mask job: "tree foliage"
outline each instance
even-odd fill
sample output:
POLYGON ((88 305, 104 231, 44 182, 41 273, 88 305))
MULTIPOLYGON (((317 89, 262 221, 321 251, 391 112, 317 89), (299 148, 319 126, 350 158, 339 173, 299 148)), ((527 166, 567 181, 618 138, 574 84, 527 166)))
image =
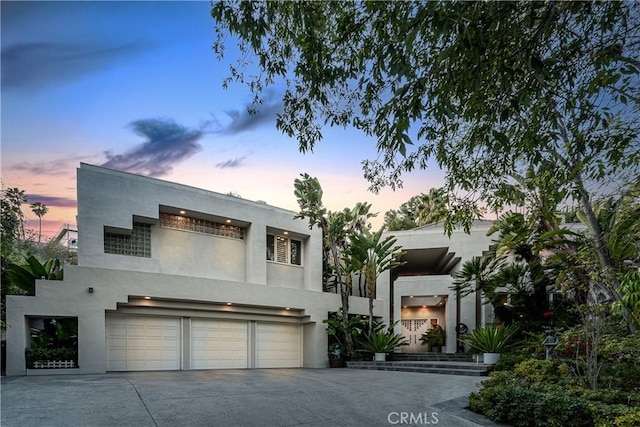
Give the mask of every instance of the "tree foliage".
MULTIPOLYGON (((332 212, 325 208, 322 201, 323 191, 318 179, 305 173, 301 177, 294 180, 294 192, 301 211, 294 218, 308 220, 310 229, 317 226, 322 230, 323 246, 323 287, 325 291, 336 289, 341 296, 341 308, 343 329, 348 331, 349 319, 349 298, 352 293, 352 282, 354 274, 358 272, 360 267, 360 261, 350 255, 348 250, 351 236, 361 233, 370 228, 369 219, 378 215, 370 212, 371 204, 358 202, 353 209, 346 208, 341 211, 332 212)), ((350 334, 346 334, 345 337, 348 353, 353 354, 355 350, 353 340, 350 334)))
POLYGON ((282 84, 284 110, 277 120, 277 128, 298 140, 300 151, 309 151, 322 139, 323 126, 350 126, 377 140, 377 159, 364 161, 364 173, 374 191, 386 185, 402 185, 401 174, 427 165, 433 159, 447 172, 445 189, 451 198, 446 229, 460 223, 467 227, 477 215, 480 201, 493 211, 512 201, 513 194, 503 191, 513 172, 524 176, 528 168, 552 170, 556 187, 577 199, 587 220, 599 266, 597 273, 615 289, 617 280, 603 232, 592 209, 593 189, 615 177, 637 177, 640 153, 638 107, 640 100, 640 4, 633 2, 498 2, 429 1, 423 2, 218 2, 211 8, 219 37, 213 48, 222 57, 229 36, 237 38, 241 54, 224 85, 234 82, 246 83, 255 95, 253 108, 258 108, 266 88, 282 84))
POLYGON ((401 246, 396 245, 397 239, 393 236, 387 236, 383 238, 382 235, 385 230, 384 227, 372 234, 367 228, 358 233, 350 234, 350 243, 345 252, 347 263, 353 267, 354 272, 364 275, 367 294, 369 301, 369 313, 368 332, 372 334, 373 326, 373 316, 374 300, 376 297, 376 287, 378 277, 384 272, 398 267, 405 264, 398 259, 407 252, 401 251, 401 246))
POLYGON ((41 263, 35 256, 30 256, 25 260, 27 264, 10 264, 6 274, 6 278, 13 287, 20 289, 30 295, 35 295, 35 282, 37 279, 50 280, 63 280, 63 269, 60 260, 56 259, 47 260, 45 263, 41 263))
POLYGON ((442 188, 432 188, 426 193, 411 197, 408 201, 403 203, 397 210, 390 210, 385 213, 384 218, 384 225, 389 231, 406 230, 433 223, 440 221, 447 217, 448 199, 446 194, 442 188))
POLYGON ((30 205, 30 207, 32 211, 39 219, 39 227, 38 242, 40 242, 42 237, 42 217, 46 215, 49 211, 48 207, 44 204, 40 202, 35 202, 30 205))

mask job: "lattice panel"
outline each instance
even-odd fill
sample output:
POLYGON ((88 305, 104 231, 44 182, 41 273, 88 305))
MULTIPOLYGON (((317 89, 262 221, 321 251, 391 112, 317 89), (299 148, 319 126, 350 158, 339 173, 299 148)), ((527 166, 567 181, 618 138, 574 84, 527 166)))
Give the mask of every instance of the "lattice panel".
POLYGON ((132 235, 126 235, 108 232, 104 232, 104 249, 105 253, 151 258, 151 226, 148 224, 133 222, 132 235))
POLYGON ((244 239, 245 229, 240 227, 215 222, 201 219, 164 213, 160 213, 160 226, 175 229, 225 237, 243 240, 244 239))

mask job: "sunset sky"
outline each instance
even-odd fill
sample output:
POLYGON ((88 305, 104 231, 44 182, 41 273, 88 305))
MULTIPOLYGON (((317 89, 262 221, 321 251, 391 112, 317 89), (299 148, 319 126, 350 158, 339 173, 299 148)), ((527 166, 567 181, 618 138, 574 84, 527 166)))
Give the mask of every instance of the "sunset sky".
MULTIPOLYGON (((385 211, 396 208, 412 196, 443 184, 443 173, 436 168, 404 176, 404 187, 394 192, 387 188, 377 195, 367 191, 368 185, 362 174, 361 160, 375 158, 375 140, 349 129, 324 129, 324 139, 312 154, 300 154, 296 142, 275 130, 275 116, 281 109, 280 94, 275 88, 258 114, 250 117, 245 110, 250 98, 248 90, 238 84, 222 90, 222 80, 228 73, 229 62, 219 62, 211 48, 215 37, 209 1, 191 2, 59 2, 1 1, 2 74, 1 79, 1 175, 4 188, 17 187, 27 192, 29 203, 42 202, 51 209, 43 219, 43 236, 53 236, 63 223, 76 223, 76 169, 81 161, 224 193, 232 191, 246 199, 257 200, 296 211, 298 207, 293 192, 293 182, 303 171, 317 177, 324 188, 324 203, 332 211, 354 206, 357 201, 369 201, 380 215, 373 225, 379 228, 385 211)), ((37 229, 37 217, 25 206, 29 229, 37 229)), ((226 47, 228 60, 235 58, 233 44, 226 47)))

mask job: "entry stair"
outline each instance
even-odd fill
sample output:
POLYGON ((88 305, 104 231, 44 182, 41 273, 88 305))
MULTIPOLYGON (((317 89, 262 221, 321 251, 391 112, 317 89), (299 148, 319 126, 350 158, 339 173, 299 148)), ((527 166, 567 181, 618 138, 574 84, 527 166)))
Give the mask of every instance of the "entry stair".
POLYGON ((388 360, 384 362, 380 361, 346 361, 346 367, 352 369, 361 369, 395 371, 425 373, 431 373, 451 375, 482 376, 487 376, 490 371, 491 366, 474 362, 470 356, 463 354, 423 353, 393 353, 388 355, 388 360))

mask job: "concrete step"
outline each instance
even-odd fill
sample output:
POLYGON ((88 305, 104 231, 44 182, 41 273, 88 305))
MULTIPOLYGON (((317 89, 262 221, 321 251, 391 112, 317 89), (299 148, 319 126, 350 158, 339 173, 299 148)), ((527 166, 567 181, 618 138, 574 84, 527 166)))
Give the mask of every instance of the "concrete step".
POLYGON ((387 361, 383 362, 367 361, 348 361, 346 364, 347 368, 356 369, 382 370, 391 371, 413 372, 422 373, 432 373, 452 375, 484 376, 488 375, 491 366, 472 362, 438 361, 387 361))
POLYGON ((472 362, 473 360, 471 356, 463 353, 450 354, 446 353, 391 353, 389 356, 390 360, 397 361, 445 361, 468 362, 472 362))

